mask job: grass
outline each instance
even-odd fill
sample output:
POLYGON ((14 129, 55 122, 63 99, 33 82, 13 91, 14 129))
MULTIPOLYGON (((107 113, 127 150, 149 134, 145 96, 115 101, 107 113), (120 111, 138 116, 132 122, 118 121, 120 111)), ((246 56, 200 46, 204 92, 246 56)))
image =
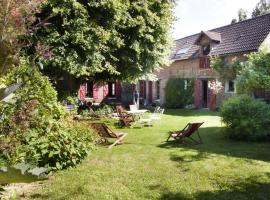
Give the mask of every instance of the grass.
POLYGON ((226 139, 222 133, 223 128, 217 113, 179 110, 170 110, 165 113, 162 121, 155 123, 153 127, 135 128, 119 130, 130 133, 125 139, 125 144, 109 149, 101 147, 91 154, 82 164, 75 168, 59 172, 44 183, 43 188, 31 194, 28 199, 46 199, 63 200, 74 199, 78 200, 89 199, 96 199, 100 200, 107 199, 133 199, 190 200, 195 199, 204 200, 220 200, 235 199, 240 200, 249 199, 270 199, 270 144, 262 143, 237 142, 226 139), (204 126, 200 130, 204 143, 196 146, 184 146, 171 142, 165 142, 168 130, 182 129, 188 121, 204 122, 204 126))

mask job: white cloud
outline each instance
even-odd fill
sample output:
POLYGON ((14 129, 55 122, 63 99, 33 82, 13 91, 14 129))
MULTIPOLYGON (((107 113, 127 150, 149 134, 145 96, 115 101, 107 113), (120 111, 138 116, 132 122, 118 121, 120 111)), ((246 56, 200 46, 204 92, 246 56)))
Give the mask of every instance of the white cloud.
POLYGON ((173 34, 173 38, 180 38, 188 35, 197 33, 203 30, 207 30, 229 24, 233 18, 236 18, 238 10, 241 8, 248 10, 250 15, 252 10, 255 6, 259 0, 233 0, 235 1, 229 0, 179 0, 174 12, 177 19, 174 25, 173 34))

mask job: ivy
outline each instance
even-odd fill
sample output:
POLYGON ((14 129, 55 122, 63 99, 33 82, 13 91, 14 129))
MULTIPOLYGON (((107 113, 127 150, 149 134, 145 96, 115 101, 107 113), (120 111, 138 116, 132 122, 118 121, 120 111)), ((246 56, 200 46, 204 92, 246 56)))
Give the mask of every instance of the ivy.
MULTIPOLYGON (((212 56, 211 59, 211 68, 218 72, 220 80, 234 80, 241 70, 241 66, 240 64, 242 60, 236 57, 230 62, 225 58, 227 57, 217 56, 212 56)), ((243 59, 245 59, 244 57, 243 59)))
POLYGON ((256 91, 269 91, 270 89, 270 54, 266 51, 263 50, 256 53, 253 53, 247 56, 247 61, 241 63, 242 70, 237 79, 237 91, 240 93, 246 93, 250 94, 256 91))
POLYGON ((165 88, 165 95, 166 107, 171 108, 184 108, 184 107, 193 103, 194 85, 194 80, 191 79, 187 80, 179 78, 172 78, 168 80, 168 81, 165 88))

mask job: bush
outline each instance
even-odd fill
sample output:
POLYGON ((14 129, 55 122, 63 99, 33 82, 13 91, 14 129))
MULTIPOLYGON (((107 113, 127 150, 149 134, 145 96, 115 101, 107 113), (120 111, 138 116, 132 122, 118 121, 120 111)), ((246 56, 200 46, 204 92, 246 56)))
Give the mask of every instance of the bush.
POLYGON ((177 78, 172 78, 168 80, 168 81, 165 88, 165 95, 166 107, 169 108, 184 108, 184 107, 193 103, 194 83, 194 81, 192 80, 188 80, 177 78))
POLYGON ((88 127, 68 121, 68 116, 63 106, 57 102, 57 94, 47 77, 43 76, 37 69, 28 67, 25 65, 12 71, 5 77, 0 80, 0 84, 10 85, 18 81, 22 83, 21 88, 16 91, 15 96, 10 103, 4 102, 0 102, 0 153, 2 158, 4 157, 8 162, 12 164, 20 162, 24 162, 41 167, 46 167, 50 170, 62 169, 74 166, 82 160, 91 149, 93 141, 91 132, 88 127))
POLYGON ((40 127, 36 129, 32 129, 27 132, 24 136, 22 141, 23 145, 20 146, 17 151, 18 153, 17 157, 19 162, 31 163, 40 167, 45 167, 51 170, 56 170, 63 169, 77 165, 83 159, 88 155, 89 151, 93 149, 93 135, 89 128, 77 122, 63 122, 65 121, 53 122, 47 121, 47 127, 40 127), (39 131, 43 130, 43 132, 39 131))
POLYGON ((270 139, 270 106, 263 102, 254 99, 248 96, 238 96, 230 99, 223 104, 221 108, 221 114, 222 120, 227 126, 226 132, 230 138, 238 140, 262 141, 270 139))

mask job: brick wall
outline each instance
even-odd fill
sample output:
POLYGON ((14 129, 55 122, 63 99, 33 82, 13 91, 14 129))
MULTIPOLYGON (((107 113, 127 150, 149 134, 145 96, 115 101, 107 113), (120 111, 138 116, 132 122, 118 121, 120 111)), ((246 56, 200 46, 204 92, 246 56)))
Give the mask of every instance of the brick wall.
MULTIPOLYGON (((211 69, 212 68, 205 69, 201 69, 199 66, 200 62, 199 58, 197 59, 191 59, 187 60, 175 61, 168 66, 166 66, 162 69, 156 72, 157 77, 160 81, 160 100, 161 104, 165 104, 165 90, 166 84, 169 78, 176 77, 191 79, 209 80, 218 79, 218 73, 211 69)), ((229 98, 235 94, 230 93, 226 93, 223 89, 221 93, 217 97, 217 107, 221 104, 223 100, 229 98)), ((233 55, 227 56, 227 61, 231 62, 237 57, 243 57, 242 53, 237 55, 233 55)), ((153 100, 157 99, 156 98, 155 84, 153 84, 153 100)), ((225 88, 225 84, 223 83, 224 88, 225 88)))

